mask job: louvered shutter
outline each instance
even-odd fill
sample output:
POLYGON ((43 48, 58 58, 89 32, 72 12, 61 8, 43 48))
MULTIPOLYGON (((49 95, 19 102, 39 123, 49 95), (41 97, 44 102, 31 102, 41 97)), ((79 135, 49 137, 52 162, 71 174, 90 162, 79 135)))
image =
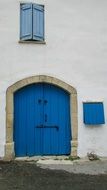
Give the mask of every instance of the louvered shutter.
POLYGON ((32 39, 32 4, 30 3, 26 3, 28 4, 21 4, 20 9, 20 39, 23 40, 28 40, 32 39))
POLYGON ((43 41, 44 39, 44 6, 41 5, 33 4, 33 38, 34 40, 43 41))

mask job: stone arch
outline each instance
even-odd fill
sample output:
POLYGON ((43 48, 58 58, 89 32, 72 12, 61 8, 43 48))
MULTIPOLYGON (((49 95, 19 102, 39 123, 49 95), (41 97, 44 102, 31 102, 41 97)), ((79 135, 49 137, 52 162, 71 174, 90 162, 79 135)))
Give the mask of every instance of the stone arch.
POLYGON ((38 75, 40 76, 34 76, 23 79, 17 82, 8 88, 6 94, 6 137, 5 154, 5 159, 10 159, 14 158, 15 155, 14 150, 13 133, 13 129, 14 111, 14 105, 13 100, 14 96, 14 92, 21 88, 30 84, 43 82, 52 84, 64 89, 65 90, 70 94, 70 111, 71 121, 72 139, 71 143, 72 147, 71 154, 73 156, 77 156, 78 134, 78 129, 77 112, 77 94, 76 89, 64 82, 56 78, 48 76, 42 75, 38 75))

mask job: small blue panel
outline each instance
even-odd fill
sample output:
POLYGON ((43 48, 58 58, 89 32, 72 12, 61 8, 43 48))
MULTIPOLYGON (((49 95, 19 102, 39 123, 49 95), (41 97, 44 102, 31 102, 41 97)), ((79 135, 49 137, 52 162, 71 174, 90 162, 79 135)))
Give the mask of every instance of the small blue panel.
POLYGON ((94 103, 89 102, 87 103, 83 103, 83 109, 84 123, 88 125, 97 125, 104 124, 105 122, 104 113, 104 109, 103 104, 102 102, 98 102, 94 103))

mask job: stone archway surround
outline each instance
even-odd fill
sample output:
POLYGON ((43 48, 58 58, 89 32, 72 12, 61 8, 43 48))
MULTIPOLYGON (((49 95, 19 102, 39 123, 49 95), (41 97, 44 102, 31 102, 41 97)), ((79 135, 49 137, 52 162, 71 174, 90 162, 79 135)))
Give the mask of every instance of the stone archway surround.
POLYGON ((6 141, 5 150, 5 154, 4 158, 8 160, 14 158, 15 154, 14 149, 13 134, 13 130, 14 112, 14 105, 13 100, 14 96, 14 92, 21 88, 30 84, 43 82, 52 84, 62 88, 67 91, 70 95, 70 109, 71 125, 72 135, 71 148, 72 146, 71 155, 73 156, 77 156, 77 152, 78 140, 77 141, 78 135, 78 129, 77 112, 77 94, 76 89, 64 82, 56 78, 48 76, 42 75, 38 75, 40 76, 34 76, 26 78, 17 82, 8 88, 6 94, 6 141))

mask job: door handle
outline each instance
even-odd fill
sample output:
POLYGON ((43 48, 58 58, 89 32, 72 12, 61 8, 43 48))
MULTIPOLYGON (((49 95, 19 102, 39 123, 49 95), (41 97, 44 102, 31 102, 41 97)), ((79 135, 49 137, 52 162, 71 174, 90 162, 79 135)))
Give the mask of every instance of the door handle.
POLYGON ((37 128, 44 128, 44 125, 39 125, 37 126, 35 127, 37 128))
POLYGON ((41 99, 38 99, 38 100, 39 105, 42 101, 41 99))
POLYGON ((46 100, 44 100, 44 102, 46 105, 48 101, 46 100))
POLYGON ((59 126, 44 126, 44 128, 51 128, 49 129, 53 128, 57 128, 55 129, 59 130, 59 126))
POLYGON ((47 126, 43 125, 39 125, 35 127, 38 128, 45 128, 43 129, 48 128, 52 129, 50 128, 56 128, 57 132, 59 130, 59 126, 47 126))

